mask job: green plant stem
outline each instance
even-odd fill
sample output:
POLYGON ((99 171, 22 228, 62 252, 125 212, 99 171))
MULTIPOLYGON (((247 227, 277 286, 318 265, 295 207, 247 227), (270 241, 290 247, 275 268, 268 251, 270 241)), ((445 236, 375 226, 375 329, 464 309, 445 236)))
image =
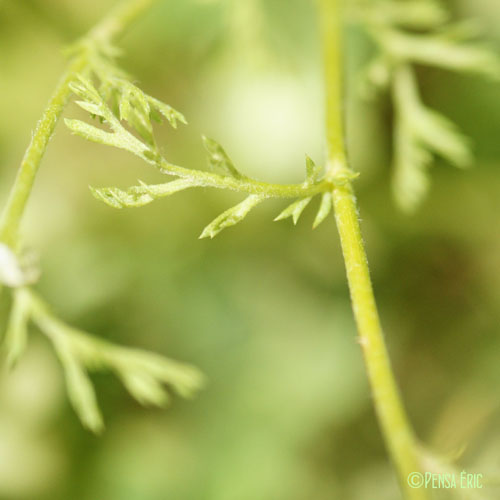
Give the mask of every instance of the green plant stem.
POLYGON ((59 118, 67 102, 70 93, 69 84, 73 79, 75 74, 84 68, 85 62, 84 58, 79 58, 71 64, 61 79, 42 116, 37 125, 20 166, 0 221, 0 240, 13 249, 17 246, 19 226, 40 164, 59 118))
MULTIPOLYGON (((18 173, 0 220, 0 241, 15 249, 18 243, 19 226, 23 215, 41 162, 59 119, 68 101, 71 91, 69 86, 76 74, 84 71, 88 63, 86 51, 82 51, 73 58, 55 90, 40 120, 37 125, 19 168, 18 173)), ((83 40, 97 44, 108 42, 125 30, 128 25, 155 1, 153 0, 129 0, 121 4, 89 32, 83 40)))
POLYGON ((317 183, 287 184, 276 184, 259 181, 246 177, 239 179, 210 172, 193 170, 174 165, 163 159, 153 164, 157 166, 165 173, 177 176, 184 179, 192 179, 193 185, 231 190, 244 193, 261 195, 266 198, 292 198, 313 196, 323 192, 334 185, 328 179, 317 183))
MULTIPOLYGON (((376 411, 386 445, 396 468, 401 486, 407 499, 422 500, 428 497, 424 489, 413 489, 408 486, 408 474, 420 471, 417 441, 404 410, 391 367, 378 314, 369 272, 368 264, 360 229, 357 204, 351 182, 348 178, 342 185, 335 185, 332 191, 334 210, 343 253, 353 309, 373 396, 376 411)), ((331 178, 348 169, 344 136, 342 105, 343 100, 342 83, 342 23, 341 0, 319 0, 319 11, 323 37, 327 109, 326 125, 327 129, 328 168, 331 178)))

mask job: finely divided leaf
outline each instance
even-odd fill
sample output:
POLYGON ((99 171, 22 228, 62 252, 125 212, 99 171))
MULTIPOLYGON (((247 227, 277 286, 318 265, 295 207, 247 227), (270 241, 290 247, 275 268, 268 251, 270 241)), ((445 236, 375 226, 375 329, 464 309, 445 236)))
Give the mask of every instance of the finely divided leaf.
POLYGON ((78 81, 72 82, 69 86, 72 92, 79 96, 85 101, 97 104, 102 102, 102 98, 97 90, 89 79, 82 76, 81 74, 77 76, 78 81))
POLYGON ((429 188, 429 180, 427 170, 432 160, 432 156, 430 153, 407 127, 403 122, 396 125, 394 161, 393 191, 396 202, 402 210, 408 213, 413 213, 422 200, 429 188))
POLYGON ((94 387, 85 369, 80 363, 73 352, 64 349, 63 344, 58 344, 58 351, 65 373, 68 395, 73 406, 83 425, 96 434, 102 433, 104 426, 102 416, 97 403, 94 387))
POLYGON ((433 154, 440 156, 455 166, 462 168, 469 166, 472 162, 472 154, 467 139, 461 135, 455 125, 440 114, 428 109, 423 106, 419 106, 399 119, 403 122, 397 125, 394 164, 395 164, 393 185, 396 201, 405 212, 413 212, 422 200, 429 188, 428 169, 432 163, 433 154))
POLYGON ((157 121, 161 121, 161 118, 158 113, 167 119, 167 120, 173 128, 177 128, 177 121, 187 125, 187 121, 183 114, 178 111, 172 107, 148 95, 147 97, 153 109, 153 116, 157 121))
POLYGON ((113 360, 108 361, 112 368, 123 379, 127 378, 128 389, 136 399, 145 401, 149 404, 162 405, 168 403, 168 395, 163 388, 163 384, 169 386, 176 392, 186 398, 190 398, 202 388, 205 382, 205 376, 195 367, 166 358, 157 354, 135 349, 131 349, 120 347, 113 347, 113 360), (160 390, 164 392, 164 396, 160 396, 160 390))
POLYGON ((117 147, 122 147, 117 135, 114 133, 107 132, 94 126, 77 119, 65 119, 65 124, 73 133, 82 137, 87 140, 106 145, 117 147))
POLYGON ((461 134, 455 124, 440 114, 432 110, 423 107, 414 125, 418 136, 422 142, 434 152, 446 159, 452 164, 458 167, 464 168, 472 164, 473 158, 467 138, 461 134))
POLYGON ((120 126, 118 121, 118 126, 114 123, 111 125, 115 132, 108 132, 89 124, 76 119, 64 119, 65 123, 70 130, 76 135, 78 135, 90 141, 126 150, 146 160, 148 154, 153 155, 152 151, 148 149, 148 146, 143 143, 134 136, 120 126))
POLYGON ((88 186, 91 192, 95 198, 103 202, 113 208, 119 209, 130 206, 141 206, 151 202, 149 194, 134 196, 130 196, 127 191, 124 191, 118 188, 113 187, 95 188, 88 186))
POLYGON ((313 197, 305 197, 307 198, 302 198, 298 200, 291 204, 280 213, 273 221, 279 221, 287 218, 292 217, 294 225, 295 223, 296 225, 303 211, 309 203, 313 197))
POLYGON ((118 105, 120 119, 128 122, 149 145, 154 145, 153 131, 150 114, 151 110, 147 96, 136 86, 124 80, 118 80, 117 89, 120 93, 118 105))
POLYGON ((170 397, 165 389, 159 381, 148 373, 138 372, 130 370, 120 373, 120 377, 125 387, 132 396, 142 405, 146 406, 148 405, 153 406, 164 407, 169 403, 170 397))
POLYGON ((219 216, 205 228, 200 236, 200 239, 208 237, 213 238, 221 231, 226 228, 236 224, 242 220, 252 209, 264 199, 261 195, 250 195, 241 203, 227 210, 219 216))
POLYGON ((496 79, 500 78, 500 60, 496 52, 484 45, 475 42, 459 43, 452 37, 446 37, 446 32, 428 35, 413 34, 389 28, 380 38, 385 49, 394 57, 402 61, 416 62, 462 72, 475 73, 496 79))
POLYGON ((216 171, 221 171, 225 174, 238 179, 243 178, 243 175, 237 170, 225 151, 220 144, 215 141, 204 136, 202 136, 203 143, 209 155, 209 163, 212 169, 216 171))
POLYGON ((439 155, 455 166, 464 168, 472 163, 472 154, 467 139, 461 135, 456 126, 450 121, 438 113, 426 107, 421 100, 414 71, 407 65, 401 65, 395 74, 395 106, 397 113, 397 119, 395 125, 395 134, 394 171, 393 190, 398 205, 406 212, 413 212, 428 190, 429 182, 427 171, 433 160, 433 155, 439 155))
POLYGON ((24 288, 32 319, 52 342, 64 369, 68 393, 72 404, 84 426, 96 433, 102 432, 104 426, 92 382, 89 377, 88 371, 108 369, 113 372, 120 378, 131 395, 142 404, 163 406, 169 401, 169 395, 165 386, 169 386, 184 397, 190 397, 204 385, 204 377, 196 368, 147 351, 137 350, 115 345, 70 327, 53 316, 45 303, 30 290, 24 288))
POLYGON ((132 207, 140 207, 150 203, 156 199, 170 195, 185 189, 199 185, 195 180, 183 178, 163 184, 155 185, 148 185, 139 180, 140 186, 134 186, 125 191, 113 187, 103 188, 94 188, 90 187, 92 194, 98 199, 110 206, 117 209, 132 207))
POLYGON ((102 118, 104 117, 103 111, 103 107, 101 105, 86 101, 82 101, 79 100, 74 102, 83 109, 87 111, 92 115, 94 116, 98 116, 102 118))

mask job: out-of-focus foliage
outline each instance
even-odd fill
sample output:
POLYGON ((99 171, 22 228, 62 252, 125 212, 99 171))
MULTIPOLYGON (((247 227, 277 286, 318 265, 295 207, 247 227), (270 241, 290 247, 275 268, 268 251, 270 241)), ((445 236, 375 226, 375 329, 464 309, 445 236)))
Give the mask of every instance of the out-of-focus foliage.
MULTIPOLYGON (((41 168, 25 226, 26 244, 40 252, 41 291, 71 323, 113 342, 145 347, 200 366, 210 379, 207 389, 193 402, 178 401, 169 412, 145 410, 131 400, 110 376, 94 376, 108 430, 98 439, 81 428, 68 405, 60 373, 44 338, 36 335, 15 370, 0 382, 0 497, 9 499, 206 500, 398 499, 398 489, 376 425, 355 334, 333 220, 313 231, 302 221, 294 228, 269 222, 281 207, 272 201, 245 223, 211 241, 197 240, 199 229, 236 200, 231 193, 187 192, 137 210, 112 211, 89 195, 87 185, 135 184, 142 162, 122 152, 81 141, 60 125, 41 168)), ((348 33, 348 139, 353 168, 362 172, 357 182, 364 231, 383 322, 404 398, 420 437, 446 455, 469 444, 458 463, 466 469, 497 476, 500 416, 497 383, 499 376, 500 278, 498 220, 500 103, 497 86, 478 78, 418 68, 425 104, 449 117, 473 140, 477 167, 463 172, 437 166, 429 195, 418 214, 409 219, 395 212, 390 194, 389 142, 392 131, 388 101, 368 103, 356 99, 359 71, 374 49, 362 34, 352 28, 348 33)), ((254 177, 279 182, 301 182, 305 151, 315 159, 323 157, 323 128, 321 74, 312 1, 270 0, 255 3, 258 20, 237 24, 241 2, 160 1, 122 40, 126 55, 120 62, 146 92, 184 111, 190 128, 158 129, 158 145, 176 162, 198 166, 207 162, 199 137, 203 132, 220 142, 241 170, 254 177)), ((62 45, 71 43, 113 5, 112 1, 3 0, 0 5, 0 169, 2 194, 7 192, 33 128, 63 68, 62 45)), ((457 20, 474 15, 496 45, 500 7, 489 0, 449 2, 457 20)), ((145 168, 139 175, 149 184, 163 182, 162 175, 145 168)), ((499 498, 493 485, 486 485, 485 498, 499 498)), ((73 105, 65 116, 74 117, 81 112, 73 105)), ((313 213, 301 216, 312 223, 313 213)))
POLYGON ((414 65, 419 64, 465 73, 481 75, 500 82, 500 56, 483 41, 476 40, 481 31, 480 26, 470 20, 454 23, 449 22, 448 12, 436 0, 421 0, 406 2, 387 0, 364 2, 352 2, 352 17, 354 21, 360 22, 377 47, 376 53, 363 71, 360 89, 365 96, 372 97, 382 89, 392 91, 394 106, 394 159, 393 190, 396 201, 400 208, 408 213, 414 212, 420 205, 429 189, 429 177, 428 168, 433 164, 435 156, 441 157, 449 163, 460 168, 472 165, 473 157, 469 142, 458 130, 454 123, 437 112, 424 105, 420 96, 414 65))
POLYGON ((13 294, 13 304, 4 337, 5 363, 9 369, 19 361, 27 346, 28 328, 30 320, 46 335, 52 344, 63 368, 70 400, 84 426, 96 433, 102 432, 104 424, 88 372, 98 370, 107 370, 116 374, 131 395, 142 405, 165 407, 170 398, 164 384, 185 397, 190 397, 203 385, 203 378, 197 369, 152 353, 115 345, 92 336, 67 325, 53 315, 46 304, 30 288, 18 287, 13 294))

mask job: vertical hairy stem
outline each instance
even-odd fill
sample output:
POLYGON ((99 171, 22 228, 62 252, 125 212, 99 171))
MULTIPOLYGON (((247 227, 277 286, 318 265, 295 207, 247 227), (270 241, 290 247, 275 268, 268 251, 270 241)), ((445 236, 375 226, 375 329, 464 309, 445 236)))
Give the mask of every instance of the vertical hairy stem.
POLYGON ((341 0, 318 0, 324 50, 324 59, 327 111, 326 124, 327 128, 328 172, 330 176, 345 178, 345 182, 335 187, 332 192, 335 215, 345 263, 353 310, 373 395, 374 403, 381 429, 389 452, 398 474, 399 479, 406 498, 413 500, 422 500, 428 497, 424 489, 412 489, 408 484, 409 473, 420 471, 417 441, 409 423, 398 392, 384 340, 373 292, 366 255, 359 225, 357 203, 349 177, 343 127, 342 56, 343 50, 341 46, 342 36, 341 0))
POLYGON ((19 227, 38 169, 56 125, 71 92, 69 86, 76 73, 82 70, 86 62, 80 58, 71 64, 61 79, 42 116, 37 125, 19 168, 16 178, 0 220, 0 241, 13 248, 17 245, 19 227))
MULTIPOLYGON (((50 139, 71 93, 69 86, 77 73, 84 71, 88 63, 86 53, 82 53, 73 58, 62 77, 43 114, 37 125, 19 168, 18 173, 0 220, 0 241, 15 249, 18 239, 19 226, 29 198, 36 175, 50 139)), ((152 4, 154 0, 128 0, 121 4, 88 33, 86 40, 97 42, 108 42, 118 35, 138 16, 152 4)))

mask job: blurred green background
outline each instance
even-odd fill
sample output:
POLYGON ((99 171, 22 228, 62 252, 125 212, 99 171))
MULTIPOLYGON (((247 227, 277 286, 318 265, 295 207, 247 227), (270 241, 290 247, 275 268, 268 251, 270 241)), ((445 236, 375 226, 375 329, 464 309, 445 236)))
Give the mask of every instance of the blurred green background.
MULTIPOLYGON (((67 401, 61 370, 48 342, 34 330, 28 351, 14 372, 0 379, 0 499, 46 500, 390 500, 399 498, 398 488, 377 427, 352 317, 334 219, 311 231, 312 209, 294 229, 290 222, 271 222, 284 204, 272 201, 261 206, 244 222, 210 241, 197 239, 203 227, 239 197, 209 190, 192 190, 136 210, 115 211, 95 200, 86 186, 129 186, 138 180, 161 182, 163 178, 129 154, 82 141, 60 125, 52 140, 34 189, 24 227, 25 244, 39 252, 43 275, 38 288, 65 320, 112 341, 150 349, 197 365, 208 375, 209 385, 194 402, 177 399, 167 411, 140 408, 111 375, 94 377, 108 428, 101 438, 84 431, 67 401)), ((350 31, 348 44, 349 70, 348 134, 353 167, 363 173, 357 183, 363 230, 387 340, 404 400, 419 437, 443 453, 453 453, 467 444, 458 466, 498 480, 500 461, 500 409, 498 391, 500 376, 500 138, 500 86, 481 80, 423 68, 419 72, 424 100, 456 121, 474 142, 478 164, 466 173, 438 163, 432 172, 432 191, 419 212, 410 218, 397 212, 390 195, 391 105, 387 96, 369 104, 356 98, 356 74, 371 49, 357 31, 350 31)), ((314 6, 310 0, 161 0, 122 37, 123 67, 132 73, 141 87, 185 113, 190 125, 175 132, 164 127, 158 133, 167 156, 180 164, 203 168, 207 164, 199 136, 203 133, 222 143, 242 172, 268 181, 297 182, 303 178, 305 153, 319 163, 324 159, 322 78, 314 6)), ((0 0, 0 194, 4 201, 33 128, 65 65, 61 49, 91 26, 117 2, 110 0, 0 0)), ((480 20, 491 43, 500 45, 500 6, 493 0, 456 0, 447 2, 457 19, 471 16, 480 20)), ((500 498, 493 480, 481 493, 487 498, 500 498)), ((64 116, 81 115, 72 104, 64 116)))

